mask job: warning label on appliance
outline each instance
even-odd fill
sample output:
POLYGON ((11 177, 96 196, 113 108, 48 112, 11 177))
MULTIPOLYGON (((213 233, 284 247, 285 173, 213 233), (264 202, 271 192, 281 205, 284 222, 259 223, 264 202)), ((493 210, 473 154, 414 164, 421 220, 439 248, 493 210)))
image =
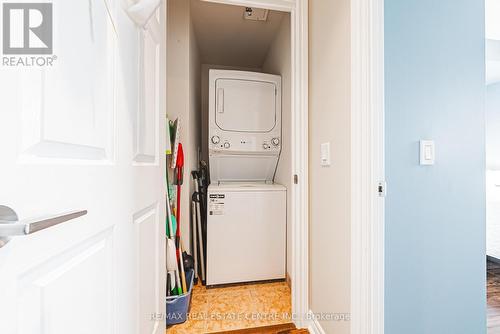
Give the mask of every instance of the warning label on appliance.
POLYGON ((208 203, 208 207, 209 215, 224 215, 224 205, 225 195, 223 194, 210 194, 208 203))

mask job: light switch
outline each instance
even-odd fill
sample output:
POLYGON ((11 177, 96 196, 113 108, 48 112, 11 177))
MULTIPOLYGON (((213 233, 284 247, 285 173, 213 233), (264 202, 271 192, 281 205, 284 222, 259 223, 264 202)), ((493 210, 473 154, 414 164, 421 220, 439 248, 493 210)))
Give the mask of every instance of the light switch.
POLYGON ((328 143, 322 143, 321 146, 321 166, 330 166, 330 142, 326 142, 328 143))
POLYGON ((420 165, 434 165, 435 163, 435 144, 433 140, 421 140, 420 143, 420 165))

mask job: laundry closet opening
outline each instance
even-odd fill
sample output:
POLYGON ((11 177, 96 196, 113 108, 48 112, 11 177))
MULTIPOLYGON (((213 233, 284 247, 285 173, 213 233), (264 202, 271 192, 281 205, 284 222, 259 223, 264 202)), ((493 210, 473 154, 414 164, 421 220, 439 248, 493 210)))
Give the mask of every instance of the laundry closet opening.
POLYGON ((291 25, 289 13, 263 9, 237 6, 198 0, 167 0, 167 117, 170 122, 170 141, 166 147, 169 188, 167 235, 167 319, 168 333, 214 333, 219 331, 277 325, 285 327, 292 322, 290 279, 292 261, 290 232, 292 171, 291 104, 291 25), (195 282, 190 286, 192 272, 195 282))

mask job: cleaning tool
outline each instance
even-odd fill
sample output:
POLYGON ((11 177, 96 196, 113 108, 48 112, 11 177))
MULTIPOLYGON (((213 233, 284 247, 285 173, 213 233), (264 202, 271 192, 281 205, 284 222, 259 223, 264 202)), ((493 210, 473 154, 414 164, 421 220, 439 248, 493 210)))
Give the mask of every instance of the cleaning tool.
POLYGON ((194 261, 193 256, 189 255, 186 251, 183 251, 182 255, 184 263, 184 269, 186 273, 190 271, 190 270, 194 270, 194 261))
POLYGON ((176 246, 174 241, 174 237, 179 240, 177 236, 179 229, 174 215, 171 212, 170 203, 167 199, 167 219, 169 223, 169 227, 168 230, 169 234, 167 240, 168 244, 167 251, 167 257, 169 260, 174 262, 174 264, 171 263, 170 268, 174 268, 175 264, 175 271, 177 278, 177 286, 181 291, 178 293, 181 294, 185 291, 185 280, 183 266, 182 261, 178 262, 180 255, 180 250, 176 246), (181 271, 182 283, 181 285, 179 274, 179 265, 181 268, 180 273, 181 271))
POLYGON ((170 132, 170 122, 167 116, 166 121, 166 139, 167 137, 165 149, 165 154, 168 155, 172 154, 172 148, 170 132))
MULTIPOLYGON (((180 241, 180 227, 178 222, 172 212, 172 208, 170 202, 173 192, 170 187, 170 183, 168 179, 168 170, 167 168, 166 178, 167 198, 166 202, 167 210, 168 229, 167 250, 167 263, 168 271, 175 274, 175 285, 177 288, 177 294, 181 294, 186 291, 185 274, 183 268, 183 262, 180 255, 179 245, 180 241), (183 284, 181 284, 181 276, 182 278, 183 284)), ((178 150, 178 144, 180 136, 179 129, 180 131, 180 122, 178 118, 175 122, 168 122, 169 130, 167 134, 169 137, 170 141, 174 141, 174 146, 170 148, 170 153, 172 153, 172 162, 171 166, 173 169, 176 165, 178 150)), ((166 153, 169 154, 168 145, 167 147, 166 153)))
POLYGON ((176 256, 176 249, 174 241, 168 238, 167 239, 167 271, 175 273, 175 285, 177 288, 176 292, 179 296, 180 295, 182 294, 182 288, 180 280, 179 272, 178 267, 176 256))
POLYGON ((199 190, 199 173, 193 170, 192 175, 195 181, 195 193, 192 199, 196 202, 197 226, 199 247, 201 276, 200 276, 203 283, 205 282, 205 264, 204 245, 202 233, 201 218, 201 213, 200 206, 201 196, 199 190))
POLYGON ((181 275, 182 292, 187 292, 187 287, 185 275, 184 265, 184 261, 182 257, 183 250, 182 243, 179 239, 179 245, 177 250, 179 253, 179 259, 178 257, 181 275))
POLYGON ((167 172, 167 197, 166 201, 167 217, 167 224, 168 222, 167 228, 167 235, 170 239, 174 238, 177 232, 177 222, 174 215, 172 213, 170 201, 170 195, 168 177, 168 170, 167 172))
POLYGON ((167 196, 167 200, 169 201, 173 200, 173 192, 174 194, 173 186, 169 181, 169 170, 167 166, 166 177, 166 182, 167 196))
POLYGON ((170 206, 170 204, 167 200, 167 224, 168 222, 167 229, 167 236, 172 239, 174 239, 177 231, 177 222, 175 217, 176 216, 172 214, 170 206))
POLYGON ((166 288, 167 296, 171 296, 172 294, 170 280, 170 276, 167 270, 166 283, 166 288))
POLYGON ((181 190, 181 186, 183 183, 183 176, 184 160, 183 147, 181 143, 179 143, 178 148, 177 160, 176 165, 176 173, 177 179, 176 177, 177 185, 177 207, 176 205, 177 211, 177 215, 176 217, 178 222, 180 222, 180 216, 181 190))
POLYGON ((183 260, 181 258, 182 251, 181 238, 180 228, 181 204, 181 188, 183 181, 183 175, 184 159, 183 148, 181 143, 179 142, 177 152, 176 170, 177 192, 176 198, 177 202, 176 211, 177 226, 176 237, 178 257, 181 273, 181 277, 183 290, 187 289, 186 288, 185 273, 183 264, 183 260))
MULTIPOLYGON (((192 217, 192 228, 191 226, 192 234, 193 249, 194 271, 194 279, 197 284, 198 276, 198 245, 197 235, 196 216, 196 204, 194 200, 192 200, 192 205, 191 209, 192 217)), ((195 194, 192 195, 195 196, 195 194)))
POLYGON ((206 250, 207 245, 206 241, 207 235, 207 199, 208 187, 210 183, 209 176, 209 171, 208 166, 205 161, 201 160, 200 162, 200 166, 198 174, 198 179, 200 198, 201 220, 202 229, 201 233, 205 244, 204 254, 206 254, 207 248, 206 250))
POLYGON ((168 296, 177 295, 178 293, 177 289, 176 288, 176 283, 175 272, 173 271, 168 271, 167 269, 167 294, 168 296))
POLYGON ((168 174, 168 169, 167 167, 166 175, 166 179, 167 197, 166 201, 167 205, 167 212, 168 230, 167 228, 168 233, 167 234, 169 238, 173 238, 176 234, 176 232, 177 226, 175 217, 172 213, 172 211, 170 201, 171 200, 173 196, 172 195, 173 191, 169 182, 168 174))
MULTIPOLYGON (((167 196, 167 200, 171 200, 172 199, 171 190, 169 179, 169 173, 168 162, 166 164, 166 178, 165 180, 166 184, 167 196)), ((169 155, 167 153, 166 157, 167 161, 168 161, 168 157, 169 155)))
POLYGON ((173 136, 172 140, 174 144, 173 145, 172 149, 173 151, 171 163, 170 167, 174 169, 177 165, 177 161, 179 145, 180 135, 180 118, 179 118, 174 121, 173 126, 171 132, 173 136))
POLYGON ((167 218, 168 226, 167 233, 168 231, 167 244, 167 274, 171 277, 170 281, 173 288, 174 291, 177 286, 176 294, 182 294, 182 287, 180 281, 177 259, 177 250, 175 246, 174 237, 176 233, 177 227, 175 216, 171 212, 170 202, 167 195, 166 208, 167 206, 167 218))

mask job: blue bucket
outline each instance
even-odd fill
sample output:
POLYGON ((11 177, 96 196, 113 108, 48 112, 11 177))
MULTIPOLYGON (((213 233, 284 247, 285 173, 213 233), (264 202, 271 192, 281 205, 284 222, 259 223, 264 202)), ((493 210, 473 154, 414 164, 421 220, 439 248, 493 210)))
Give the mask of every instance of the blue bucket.
POLYGON ((183 323, 187 320, 187 315, 189 311, 191 300, 191 295, 193 286, 194 270, 190 269, 192 270, 187 271, 185 275, 188 286, 188 291, 182 295, 174 296, 170 296, 166 297, 166 325, 171 325, 183 323))

